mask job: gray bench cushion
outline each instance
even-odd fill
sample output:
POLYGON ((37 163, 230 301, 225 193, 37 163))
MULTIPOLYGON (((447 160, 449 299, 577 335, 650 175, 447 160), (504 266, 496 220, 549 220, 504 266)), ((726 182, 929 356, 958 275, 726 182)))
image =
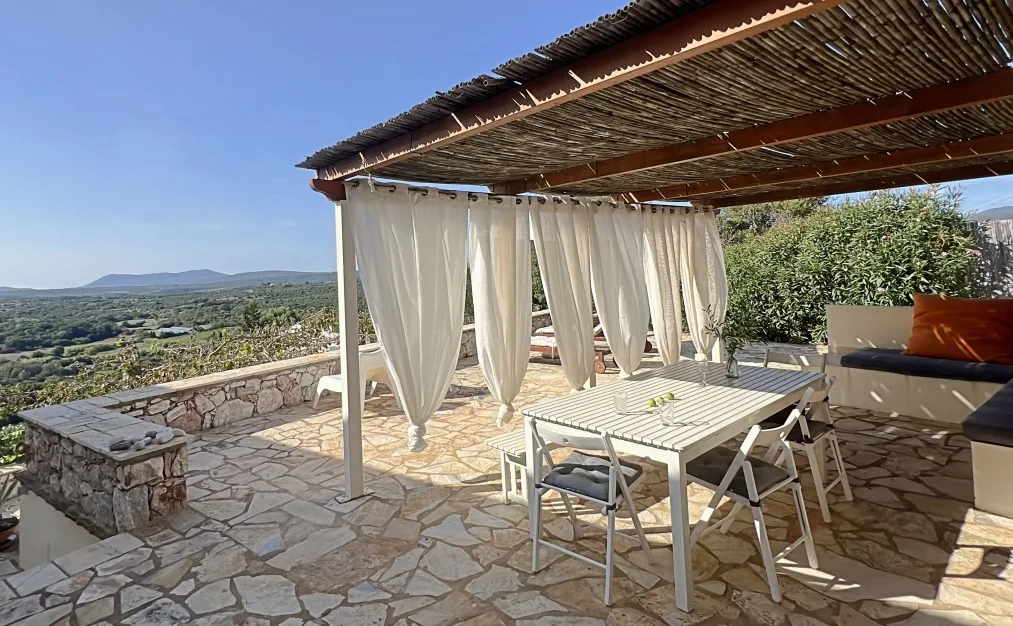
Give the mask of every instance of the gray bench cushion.
MULTIPOLYGON (((1006 385, 989 400, 983 404, 968 417, 963 423, 963 430, 966 437, 972 441, 1008 447, 1013 447, 1013 382, 1006 385)), ((1003 472, 1009 469, 998 468, 1003 472)))
MULTIPOLYGON (((559 488, 603 502, 610 501, 608 492, 610 461, 606 458, 574 451, 562 462, 556 465, 542 480, 543 484, 559 488)), ((631 463, 620 461, 627 484, 632 485, 642 476, 643 470, 641 466, 631 463)), ((619 497, 620 491, 617 483, 615 496, 619 497)))
MULTIPOLYGON (((722 447, 718 447, 709 451, 687 463, 687 471, 692 477, 715 486, 719 485, 735 458, 737 451, 722 447)), ((788 479, 789 475, 786 470, 755 457, 749 455, 748 459, 752 466, 759 496, 772 487, 788 479)), ((729 485, 729 491, 745 498, 749 498, 744 472, 740 470, 729 485)))
POLYGON ((841 366, 850 368, 879 371, 911 376, 993 383, 1005 383, 1013 379, 1013 365, 970 362, 939 358, 904 355, 900 349, 864 348, 842 355, 841 366))

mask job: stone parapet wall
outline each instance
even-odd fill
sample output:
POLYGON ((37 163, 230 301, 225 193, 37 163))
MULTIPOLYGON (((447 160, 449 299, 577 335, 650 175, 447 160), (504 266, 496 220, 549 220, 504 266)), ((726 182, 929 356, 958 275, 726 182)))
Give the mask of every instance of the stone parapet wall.
POLYGON ((275 411, 285 406, 294 406, 312 398, 315 387, 321 377, 337 372, 339 355, 336 351, 244 368, 143 389, 108 396, 118 402, 113 407, 124 414, 157 424, 180 428, 189 433, 226 425, 238 420, 275 411))
MULTIPOLYGON (((272 412, 284 406, 293 406, 312 399, 316 385, 321 377, 338 373, 340 352, 334 351, 222 372, 107 396, 108 406, 128 415, 150 422, 194 432, 225 425, 254 415, 272 412)), ((460 359, 476 356, 475 326, 465 325, 462 333, 460 359)), ((533 313, 532 330, 544 327, 552 323, 547 310, 533 313)), ((377 344, 359 346, 364 350, 375 348, 377 344)))
POLYGON ((117 452, 108 450, 108 441, 117 436, 140 436, 152 428, 151 424, 98 406, 77 402, 71 405, 55 405, 21 413, 25 426, 25 470, 18 476, 22 484, 94 535, 104 537, 146 526, 186 505, 186 479, 189 436, 178 436, 163 444, 152 444, 142 449, 117 452))
MULTIPOLYGON (((465 325, 462 333, 460 359, 473 357, 477 355, 477 351, 475 331, 475 324, 465 325)), ((532 332, 538 329, 551 325, 551 320, 548 310, 534 312, 532 315, 532 332)))

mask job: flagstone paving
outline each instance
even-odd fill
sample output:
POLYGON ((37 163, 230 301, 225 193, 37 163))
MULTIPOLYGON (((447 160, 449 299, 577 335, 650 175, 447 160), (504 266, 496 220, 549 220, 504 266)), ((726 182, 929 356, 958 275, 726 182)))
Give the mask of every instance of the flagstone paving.
MULTIPOLYGON (((405 452, 406 427, 388 392, 367 400, 363 426, 366 484, 374 495, 341 505, 336 499, 343 489, 341 416, 332 397, 315 410, 303 405, 201 433, 190 449, 189 506, 161 527, 116 536, 28 572, 4 571, 0 585, 0 626, 69 624, 306 626, 381 625, 675 625, 866 626, 873 624, 916 626, 1013 625, 1013 521, 973 510, 969 443, 956 430, 845 408, 835 409, 856 500, 831 496, 833 523, 824 524, 815 506, 809 510, 821 561, 819 572, 789 561, 781 564, 782 603, 771 602, 751 524, 743 516, 728 535, 708 534, 693 551, 696 592, 694 613, 685 614, 674 608, 666 478, 663 468, 650 462, 635 497, 654 549, 651 565, 630 535, 618 538, 614 606, 602 605, 603 572, 550 550, 543 571, 531 573, 526 508, 499 501, 499 458, 482 443, 490 436, 522 425, 519 416, 502 430, 495 426, 497 410, 473 361, 461 362, 449 398, 428 426, 429 447, 422 453, 405 452)), ((558 366, 532 363, 519 400, 520 406, 569 392, 558 366)), ((770 536, 778 547, 798 535, 790 499, 774 497, 765 505, 770 536)), ((605 533, 590 529, 571 547, 592 556, 602 555, 605 533)), ((549 514, 545 527, 559 541, 574 541, 568 521, 549 514)), ((693 488, 690 499, 694 517, 702 510, 710 494, 693 488)), ((582 509, 581 519, 603 529, 600 511, 582 509)), ((558 512, 558 501, 547 501, 547 509, 558 512)))

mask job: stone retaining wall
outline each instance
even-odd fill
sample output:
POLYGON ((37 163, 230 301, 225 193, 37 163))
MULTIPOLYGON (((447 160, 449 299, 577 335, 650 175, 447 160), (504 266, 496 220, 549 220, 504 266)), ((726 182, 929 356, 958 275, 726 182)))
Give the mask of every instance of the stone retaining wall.
POLYGON ((190 433, 226 425, 253 415, 273 412, 285 406, 295 406, 310 399, 320 378, 335 373, 338 367, 338 352, 332 352, 276 362, 193 378, 139 390, 133 390, 108 396, 118 402, 113 406, 120 412, 156 424, 179 428, 190 433))
POLYGON ((125 531, 143 527, 184 507, 186 503, 186 479, 189 436, 176 437, 164 444, 153 444, 141 450, 114 452, 108 450, 108 441, 116 436, 139 436, 152 428, 150 423, 111 411, 104 407, 77 402, 72 405, 55 405, 21 413, 25 426, 25 471, 18 475, 22 484, 94 535, 104 538, 125 531))
MULTIPOLYGON (((194 432, 226 425, 237 420, 274 411, 284 406, 293 406, 312 399, 317 382, 321 377, 337 373, 339 369, 339 353, 335 351, 238 369, 110 395, 111 408, 146 421, 194 432)), ((477 355, 474 324, 463 327, 460 358, 468 358, 477 355)), ((532 331, 552 323, 547 310, 532 315, 532 331)), ((359 349, 371 349, 377 344, 367 344, 359 349)))

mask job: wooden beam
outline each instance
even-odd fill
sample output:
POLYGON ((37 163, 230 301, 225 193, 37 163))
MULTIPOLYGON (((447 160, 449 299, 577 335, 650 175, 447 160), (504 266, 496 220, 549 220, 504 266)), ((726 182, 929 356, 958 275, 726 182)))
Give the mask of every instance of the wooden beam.
POLYGON ((985 156, 1013 152, 1013 132, 927 147, 914 148, 895 152, 841 159, 819 164, 774 170, 752 174, 745 174, 716 179, 624 193, 616 197, 629 203, 654 201, 670 199, 688 199, 699 196, 795 182, 820 181, 842 176, 945 162, 955 162, 985 156))
POLYGON ((891 188, 943 183, 1013 174, 1013 160, 979 165, 972 165, 915 173, 898 173, 894 175, 868 179, 771 191, 749 195, 707 199, 707 202, 716 208, 825 196, 864 192, 891 188))
POLYGON ((1013 97, 1013 68, 1004 68, 996 72, 834 109, 817 112, 764 125, 732 131, 724 134, 584 164, 494 185, 492 189, 496 193, 512 194, 550 189, 616 175, 693 161, 732 153, 741 152, 852 130, 983 104, 1013 97))
POLYGON ((312 190, 322 194, 333 202, 339 202, 346 199, 345 185, 342 181, 317 179, 309 179, 309 185, 312 190))
POLYGON ((318 178, 341 179, 398 162, 416 154, 442 146, 549 109, 620 83, 729 45, 841 4, 844 0, 719 0, 659 27, 565 66, 477 104, 318 170, 318 178))

